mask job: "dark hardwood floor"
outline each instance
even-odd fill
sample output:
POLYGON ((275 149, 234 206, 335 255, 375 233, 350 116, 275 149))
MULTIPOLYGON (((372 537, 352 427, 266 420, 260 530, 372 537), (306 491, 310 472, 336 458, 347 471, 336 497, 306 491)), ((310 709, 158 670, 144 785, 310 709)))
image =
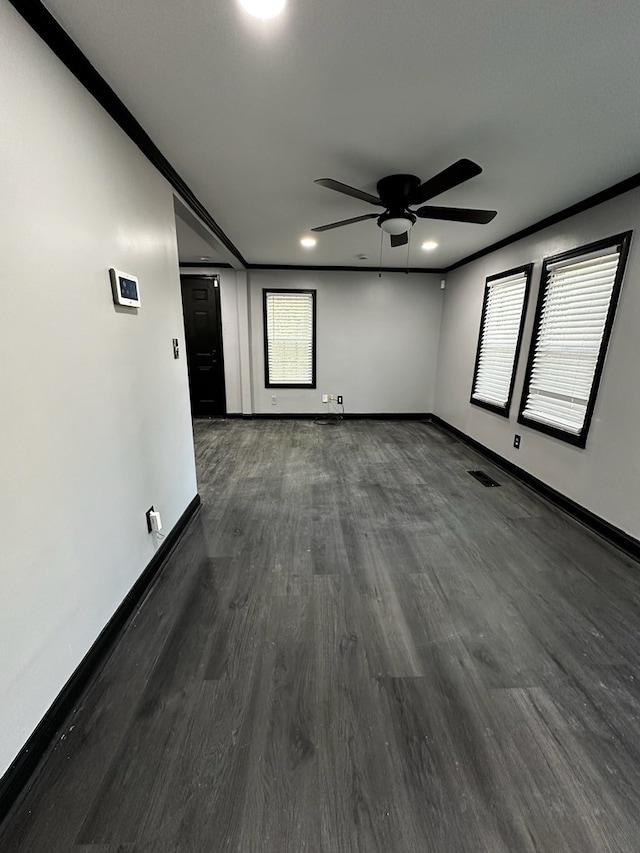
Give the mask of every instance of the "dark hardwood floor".
POLYGON ((415 853, 598 853, 640 851, 640 568, 454 439, 425 423, 348 421, 333 429, 304 421, 196 421, 195 430, 203 508, 47 757, 33 785, 0 830, 1 853, 219 853, 415 853), (503 485, 486 489, 466 472, 481 467, 503 485))

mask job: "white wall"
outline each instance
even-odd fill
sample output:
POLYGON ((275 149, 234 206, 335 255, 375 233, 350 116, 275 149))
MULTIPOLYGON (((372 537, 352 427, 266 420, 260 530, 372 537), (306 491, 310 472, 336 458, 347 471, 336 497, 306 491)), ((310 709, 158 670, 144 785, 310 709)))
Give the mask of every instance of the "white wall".
POLYGON ((638 439, 640 424, 640 394, 638 388, 640 309, 638 230, 640 226, 640 191, 636 190, 505 248, 448 274, 443 308, 435 405, 435 414, 630 535, 640 539, 640 443, 638 439), (636 233, 627 264, 626 273, 586 448, 577 448, 517 423, 517 418, 543 258, 632 228, 636 233), (523 341, 509 420, 469 404, 485 277, 531 261, 535 262, 523 341), (512 447, 515 432, 523 437, 519 452, 512 447))
POLYGON ((157 549, 158 543, 146 532, 145 511, 154 503, 168 533, 197 492, 185 360, 173 360, 172 337, 184 344, 172 193, 167 183, 6 2, 0 5, 0 156, 3 194, 0 209, 0 314, 2 321, 0 347, 0 774, 7 768, 157 549), (140 277, 142 307, 138 312, 114 307, 107 272, 111 265, 140 277))
POLYGON ((377 273, 314 271, 250 271, 250 325, 253 383, 253 409, 255 413, 325 413, 327 408, 321 401, 322 393, 343 394, 346 413, 419 413, 432 411, 442 297, 438 276, 384 272, 381 279, 377 273), (313 390, 265 388, 263 330, 263 288, 315 289, 317 318, 317 388, 313 390), (272 395, 277 396, 277 405, 272 405, 272 395))

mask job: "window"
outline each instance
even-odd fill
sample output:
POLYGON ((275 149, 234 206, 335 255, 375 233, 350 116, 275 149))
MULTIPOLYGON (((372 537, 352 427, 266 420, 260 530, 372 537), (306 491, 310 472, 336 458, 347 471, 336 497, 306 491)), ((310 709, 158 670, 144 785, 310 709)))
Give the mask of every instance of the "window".
POLYGON ((521 339, 532 268, 531 264, 487 277, 486 282, 470 402, 508 417, 512 396, 516 365, 520 349, 521 339))
POLYGON ((263 290, 264 310, 265 380, 266 387, 316 388, 315 368, 315 304, 316 292, 311 290, 263 290))
POLYGON ((542 271, 540 289, 519 417, 520 422, 581 447, 585 445, 621 285, 632 232, 627 233, 546 259, 542 271))

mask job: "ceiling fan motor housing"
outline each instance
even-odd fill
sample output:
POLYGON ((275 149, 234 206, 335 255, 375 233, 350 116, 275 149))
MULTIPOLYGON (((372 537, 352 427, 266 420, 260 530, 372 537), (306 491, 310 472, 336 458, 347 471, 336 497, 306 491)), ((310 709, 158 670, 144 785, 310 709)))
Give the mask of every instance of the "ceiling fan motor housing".
POLYGON ((398 174, 394 174, 381 179, 377 184, 377 189, 379 197, 387 209, 396 211, 403 210, 409 205, 413 203, 412 199, 421 184, 420 178, 414 175, 398 174))
POLYGON ((407 209, 413 195, 421 185, 420 178, 414 175, 400 174, 394 174, 381 179, 377 184, 377 190, 380 198, 387 209, 378 219, 378 225, 386 232, 393 235, 398 235, 406 232, 416 223, 416 216, 407 209))

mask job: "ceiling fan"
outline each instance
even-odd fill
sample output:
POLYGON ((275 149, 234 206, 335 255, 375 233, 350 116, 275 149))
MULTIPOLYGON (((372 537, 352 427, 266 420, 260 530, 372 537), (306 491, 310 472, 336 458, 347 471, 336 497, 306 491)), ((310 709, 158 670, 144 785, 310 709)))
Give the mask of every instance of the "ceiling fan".
POLYGON ((481 173, 483 169, 471 160, 462 158, 424 183, 415 175, 395 174, 382 178, 377 184, 378 197, 329 178, 316 179, 314 183, 386 209, 382 214, 372 213, 313 228, 313 232, 321 232, 377 217, 379 227, 390 235, 392 247, 408 244, 408 232, 419 218, 485 224, 489 223, 496 215, 497 211, 477 209, 432 206, 423 204, 435 197, 481 173), (415 210, 410 209, 410 205, 424 205, 415 210))

